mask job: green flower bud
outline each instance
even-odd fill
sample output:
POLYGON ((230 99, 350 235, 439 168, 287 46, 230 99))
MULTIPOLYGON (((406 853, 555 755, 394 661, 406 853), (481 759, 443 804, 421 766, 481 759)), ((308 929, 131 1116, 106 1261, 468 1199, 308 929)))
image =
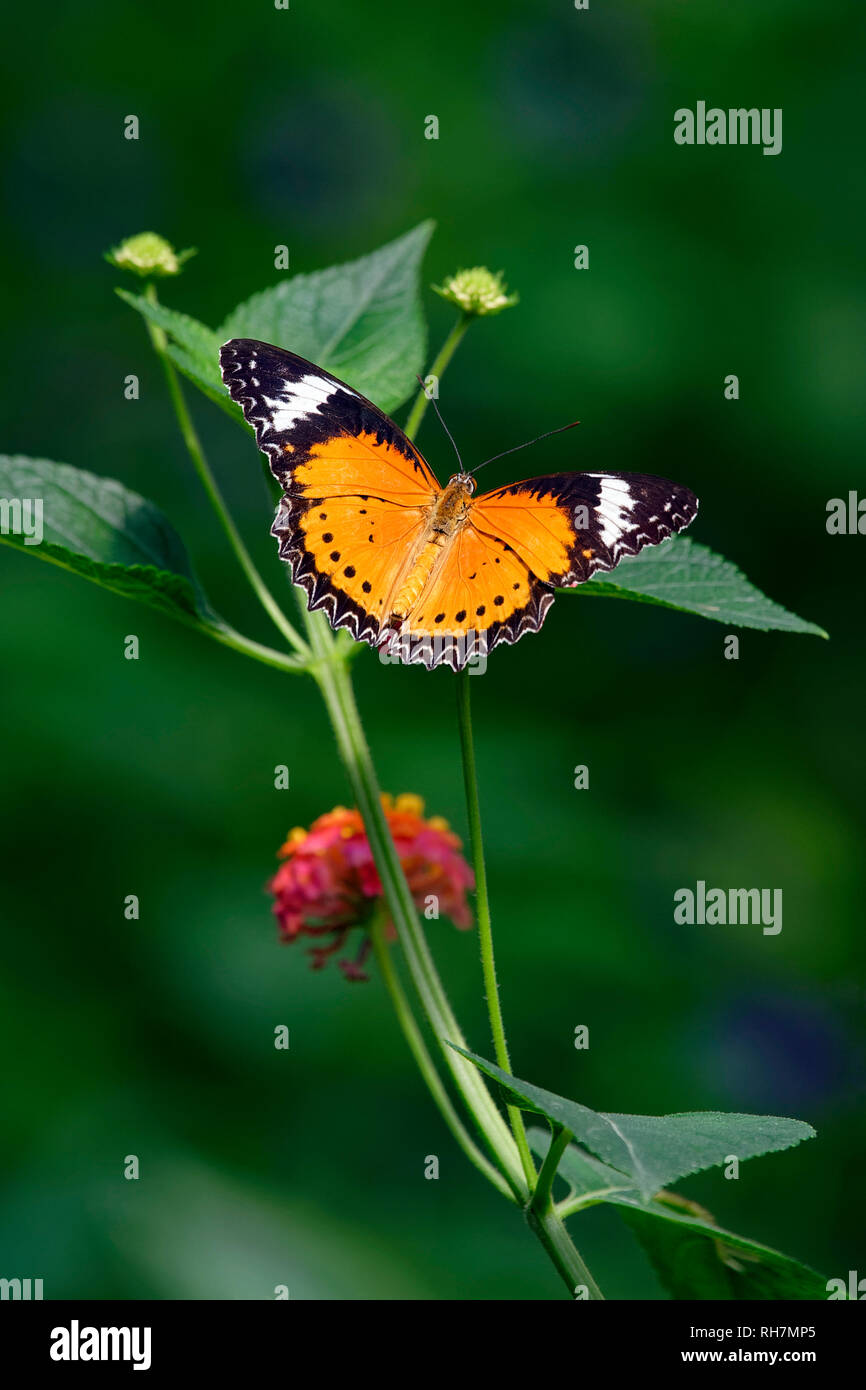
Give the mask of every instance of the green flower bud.
POLYGON ((105 259, 117 268, 130 271, 142 277, 178 275, 185 261, 197 253, 193 247, 177 253, 168 241, 153 232, 145 232, 127 239, 105 255, 105 259))
POLYGON ((519 302, 517 293, 508 296, 502 272, 492 273, 485 267, 475 267, 459 271, 440 286, 431 286, 435 292, 468 314, 478 316, 494 314, 519 302))

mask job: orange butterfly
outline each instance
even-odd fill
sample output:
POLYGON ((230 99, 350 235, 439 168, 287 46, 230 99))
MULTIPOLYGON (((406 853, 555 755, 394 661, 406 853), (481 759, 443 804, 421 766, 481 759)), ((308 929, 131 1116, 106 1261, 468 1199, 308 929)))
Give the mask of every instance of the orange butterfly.
POLYGON ((557 587, 572 587, 687 526, 697 513, 697 498, 684 487, 638 473, 559 473, 515 483, 475 498, 475 478, 461 470, 443 489, 418 451, 394 422, 368 400, 314 364, 277 347, 253 340, 233 339, 221 348, 222 376, 233 399, 239 403, 284 492, 272 529, 296 582, 305 588, 310 610, 324 608, 331 623, 399 659, 462 669, 468 662, 541 627, 557 587))

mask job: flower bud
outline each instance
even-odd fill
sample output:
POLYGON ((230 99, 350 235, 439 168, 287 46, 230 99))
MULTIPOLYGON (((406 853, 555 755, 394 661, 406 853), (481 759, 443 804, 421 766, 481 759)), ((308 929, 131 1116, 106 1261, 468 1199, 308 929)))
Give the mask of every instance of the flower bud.
POLYGON ((145 232, 127 239, 104 256, 108 262, 120 269, 130 271, 142 277, 178 275, 185 261, 196 253, 195 248, 189 248, 181 252, 176 252, 170 243, 156 233, 145 232))
POLYGON ((482 266, 459 271, 440 286, 432 286, 434 291, 469 315, 478 316, 494 314, 519 302, 517 294, 508 295, 502 272, 494 273, 482 266))

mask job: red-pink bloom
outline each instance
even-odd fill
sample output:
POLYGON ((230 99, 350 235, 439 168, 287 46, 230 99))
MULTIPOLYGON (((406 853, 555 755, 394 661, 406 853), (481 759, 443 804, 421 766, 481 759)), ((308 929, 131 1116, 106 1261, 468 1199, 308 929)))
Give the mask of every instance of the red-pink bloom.
MULTIPOLYGON (((325 944, 311 947, 312 969, 322 968, 329 956, 342 949, 350 931, 357 926, 365 928, 378 901, 383 899, 382 887, 359 812, 338 807, 316 819, 308 830, 294 828, 279 852, 284 861, 268 885, 275 898, 274 908, 283 941, 290 942, 301 936, 328 938, 325 944)), ((436 913, 448 916, 458 928, 467 929, 473 924, 465 893, 475 885, 472 871, 460 852, 460 841, 441 817, 425 818, 422 798, 405 793, 394 800, 386 795, 381 800, 415 904, 424 910, 435 900, 436 913)), ((366 980, 362 967, 372 945, 367 930, 356 959, 338 961, 347 980, 366 980)), ((386 916, 386 935, 394 938, 394 928, 386 916)))

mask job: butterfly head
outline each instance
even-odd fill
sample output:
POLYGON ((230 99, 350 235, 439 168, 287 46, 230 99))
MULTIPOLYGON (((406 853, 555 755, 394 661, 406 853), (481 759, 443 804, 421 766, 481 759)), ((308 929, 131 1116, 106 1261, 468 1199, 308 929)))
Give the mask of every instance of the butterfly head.
POLYGON ((476 481, 470 473, 461 471, 450 478, 448 482, 448 489, 454 488, 455 492, 462 491, 471 496, 474 492, 476 488, 476 481))
POLYGON ((470 512, 470 500, 475 488, 475 480, 465 473, 461 472, 451 477, 447 485, 438 496, 430 514, 429 523, 431 533, 439 533, 444 536, 453 535, 463 526, 470 512))

